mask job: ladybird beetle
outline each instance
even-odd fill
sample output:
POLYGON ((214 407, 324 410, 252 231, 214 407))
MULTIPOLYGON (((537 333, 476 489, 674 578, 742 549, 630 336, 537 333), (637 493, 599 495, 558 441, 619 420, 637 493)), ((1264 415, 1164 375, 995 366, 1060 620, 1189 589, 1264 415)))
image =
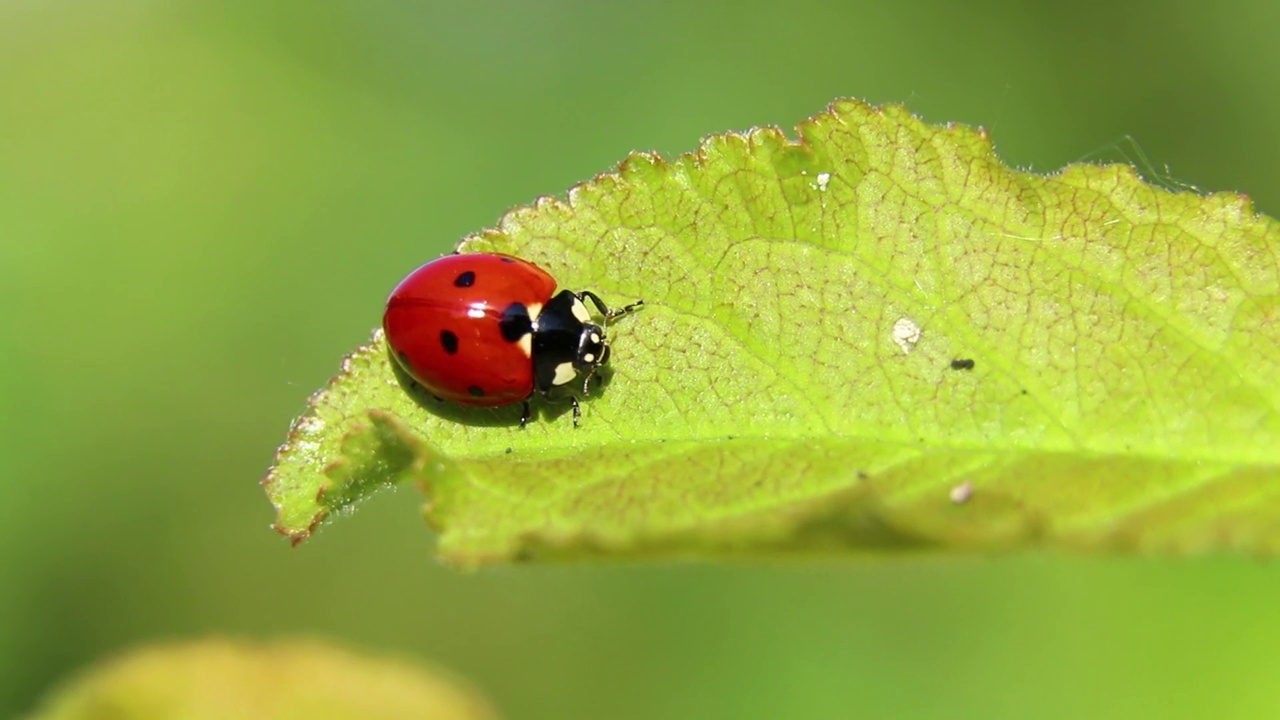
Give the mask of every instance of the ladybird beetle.
MULTIPOLYGON (((545 270, 526 260, 504 254, 480 253, 444 256, 419 267, 398 284, 389 297, 382 323, 391 353, 406 373, 436 398, 464 405, 490 407, 522 403, 521 428, 531 418, 529 400, 535 392, 547 399, 582 375, 582 396, 589 394, 588 382, 611 355, 605 329, 607 322, 642 306, 643 300, 612 310, 593 291, 556 291, 557 283, 545 270), (604 321, 595 325, 584 302, 590 300, 604 321)), ((581 414, 577 396, 569 394, 575 427, 581 414)))

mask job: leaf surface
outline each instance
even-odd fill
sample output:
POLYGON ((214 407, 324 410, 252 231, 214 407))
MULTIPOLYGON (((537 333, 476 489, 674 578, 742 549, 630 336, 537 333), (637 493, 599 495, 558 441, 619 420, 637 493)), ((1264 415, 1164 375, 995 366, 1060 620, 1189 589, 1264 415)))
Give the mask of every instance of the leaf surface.
POLYGON ((772 127, 711 137, 696 152, 669 161, 644 153, 556 198, 509 212, 496 229, 464 239, 459 250, 515 253, 548 268, 564 288, 593 290, 613 304, 644 298, 646 307, 612 325, 613 363, 604 388, 585 401, 582 428, 575 429, 561 406, 539 405, 540 418, 521 431, 518 407, 490 410, 441 405, 405 391, 377 333, 298 420, 264 485, 279 511, 277 529, 298 539, 378 486, 421 479, 443 558, 462 565, 544 557, 821 554, 922 548, 982 550, 1036 546, 1276 554, 1280 537, 1280 224, 1256 213, 1243 195, 1174 193, 1145 184, 1129 166, 1076 165, 1046 177, 1003 166, 983 131, 927 125, 902 109, 842 101, 800 125, 796 142, 772 127))

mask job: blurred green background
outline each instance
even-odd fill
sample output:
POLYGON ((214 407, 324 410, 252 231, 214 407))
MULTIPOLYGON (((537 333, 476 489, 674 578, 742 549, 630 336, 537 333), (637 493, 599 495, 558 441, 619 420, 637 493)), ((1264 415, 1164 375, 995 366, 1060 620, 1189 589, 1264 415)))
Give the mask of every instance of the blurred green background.
POLYGON ((305 634, 442 663, 480 684, 508 718, 1127 718, 1276 717, 1280 710, 1280 567, 1242 559, 934 558, 789 566, 498 567, 469 577, 437 567, 414 491, 387 494, 295 550, 268 529, 272 513, 257 484, 293 415, 378 322, 385 294, 405 272, 518 205, 606 170, 631 150, 690 151, 704 134, 768 123, 789 127, 841 95, 905 104, 928 119, 986 125, 1008 163, 1045 172, 1082 158, 1134 159, 1133 136, 1156 172, 1208 189, 1248 191, 1263 211, 1280 212, 1279 4, 1269 0, 1218 5, 1193 2, 956 3, 952 2, 530 2, 414 3, 389 0, 8 0, 0 5, 0 629, 0 718, 26 710, 52 682, 97 657, 139 642, 220 632, 249 637, 305 634))

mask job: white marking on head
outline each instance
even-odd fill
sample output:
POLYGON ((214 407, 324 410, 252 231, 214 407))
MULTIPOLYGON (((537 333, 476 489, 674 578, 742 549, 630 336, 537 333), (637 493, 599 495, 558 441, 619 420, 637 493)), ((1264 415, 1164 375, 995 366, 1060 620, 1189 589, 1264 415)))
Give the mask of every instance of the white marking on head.
POLYGON ((595 361, 595 355, 592 353, 588 353, 583 356, 583 360, 586 362, 591 363, 595 361))
POLYGON ((601 339, 598 333, 592 332, 589 337, 592 343, 600 343, 601 339))
POLYGON ((590 315, 585 305, 579 300, 575 298, 571 307, 571 311, 575 318, 584 323, 590 322, 590 315))
POLYGON ((527 357, 531 357, 532 353, 532 333, 525 333, 516 343, 520 349, 527 357))
POLYGON ((552 385, 563 385, 569 383, 576 377, 577 373, 572 363, 567 362, 556 365, 555 374, 552 381, 552 385))

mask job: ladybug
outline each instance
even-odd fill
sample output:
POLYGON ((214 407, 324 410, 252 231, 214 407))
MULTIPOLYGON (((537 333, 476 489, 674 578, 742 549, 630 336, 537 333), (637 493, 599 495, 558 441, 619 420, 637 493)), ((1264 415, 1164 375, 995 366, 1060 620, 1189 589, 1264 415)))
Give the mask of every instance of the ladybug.
MULTIPOLYGON (((387 302, 382 324, 392 356, 410 377, 438 399, 471 406, 492 407, 522 403, 521 428, 531 417, 529 400, 535 392, 549 399, 582 375, 582 396, 589 394, 588 382, 611 356, 605 330, 607 322, 641 307, 643 300, 612 310, 593 291, 557 291, 556 279, 537 265, 514 256, 492 253, 446 255, 415 269, 394 288, 387 302), (603 318, 601 324, 593 323, 585 302, 589 300, 603 318)), ((570 393, 575 428, 581 415, 578 398, 570 393)))

